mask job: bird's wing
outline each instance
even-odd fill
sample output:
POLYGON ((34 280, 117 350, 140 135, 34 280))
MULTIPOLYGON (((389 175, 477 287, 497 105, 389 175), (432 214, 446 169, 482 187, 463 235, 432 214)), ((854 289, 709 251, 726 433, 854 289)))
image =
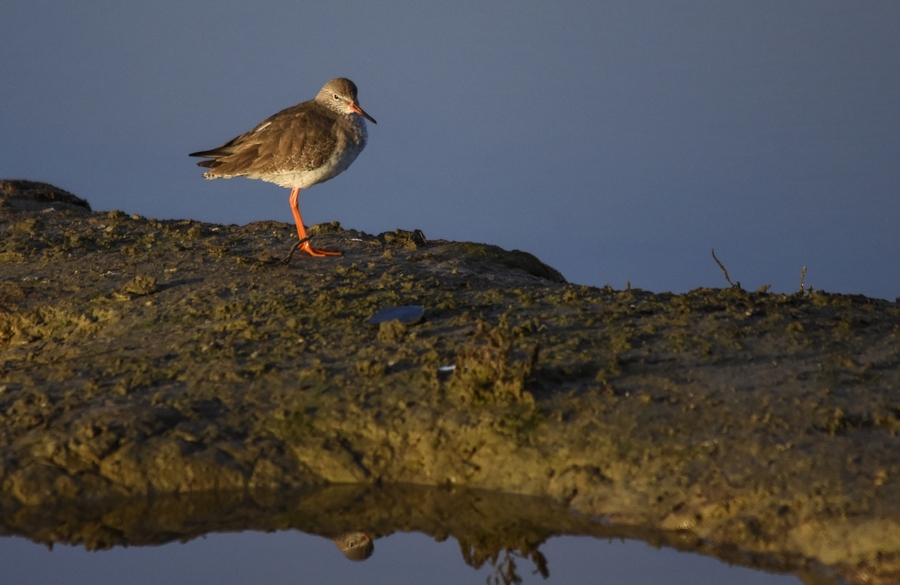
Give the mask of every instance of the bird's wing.
POLYGON ((320 106, 308 102, 285 109, 265 120, 252 130, 233 139, 214 149, 195 153, 191 155, 212 158, 197 164, 213 169, 214 174, 221 176, 247 176, 313 169, 319 167, 330 158, 337 144, 337 137, 334 131, 334 118, 320 106))

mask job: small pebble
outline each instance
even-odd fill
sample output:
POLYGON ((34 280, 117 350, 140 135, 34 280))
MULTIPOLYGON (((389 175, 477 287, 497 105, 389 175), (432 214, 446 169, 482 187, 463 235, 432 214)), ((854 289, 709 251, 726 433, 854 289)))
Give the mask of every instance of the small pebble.
POLYGON ((381 309, 374 314, 367 322, 368 325, 377 325, 381 323, 394 320, 398 320, 403 323, 407 323, 411 324, 418 323, 423 318, 425 311, 424 307, 420 306, 388 306, 381 309))

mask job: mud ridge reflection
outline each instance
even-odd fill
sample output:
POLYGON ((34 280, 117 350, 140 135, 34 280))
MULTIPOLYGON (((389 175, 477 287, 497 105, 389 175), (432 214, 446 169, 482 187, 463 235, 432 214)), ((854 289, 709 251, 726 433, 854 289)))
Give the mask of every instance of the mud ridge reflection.
POLYGON ((597 519, 573 514, 564 507, 548 499, 470 489, 456 490, 406 485, 380 487, 361 483, 285 491, 260 491, 181 494, 43 506, 23 506, 10 498, 0 502, 0 536, 18 535, 51 547, 55 544, 80 545, 91 551, 121 546, 144 546, 188 541, 210 533, 221 532, 296 530, 329 538, 351 560, 364 560, 373 554, 375 540, 399 532, 421 532, 440 542, 452 537, 458 541, 464 562, 477 570, 487 563, 495 569, 487 582, 508 584, 521 582, 517 560, 528 560, 545 579, 552 569, 539 549, 549 538, 557 536, 590 536, 603 539, 637 539, 656 547, 665 547, 711 555, 729 563, 781 573, 794 573, 806 583, 839 583, 823 567, 796 556, 747 554, 732 547, 716 547, 687 532, 650 529, 638 526, 615 526, 597 519))

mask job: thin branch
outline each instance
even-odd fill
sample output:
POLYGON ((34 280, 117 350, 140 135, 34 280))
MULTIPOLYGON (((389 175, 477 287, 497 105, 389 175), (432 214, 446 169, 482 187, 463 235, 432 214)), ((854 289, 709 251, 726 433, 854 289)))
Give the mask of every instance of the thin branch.
POLYGON ((722 263, 718 259, 715 254, 714 249, 712 251, 712 256, 715 261, 719 267, 722 271, 726 280, 733 288, 735 287, 739 288, 740 285, 735 285, 731 280, 726 269, 722 263))
POLYGON ((286 257, 279 261, 278 260, 278 264, 287 265, 289 264, 293 255, 300 246, 311 239, 311 235, 299 241, 297 244, 292 244, 291 250, 286 257))
POLYGON ((801 273, 800 280, 799 292, 801 295, 804 291, 804 286, 805 276, 807 271, 807 267, 803 266, 801 273))

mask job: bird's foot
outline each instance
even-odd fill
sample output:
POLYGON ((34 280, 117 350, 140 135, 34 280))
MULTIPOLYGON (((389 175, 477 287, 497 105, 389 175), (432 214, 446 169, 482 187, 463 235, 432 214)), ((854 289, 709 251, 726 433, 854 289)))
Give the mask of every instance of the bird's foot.
POLYGON ((343 253, 339 251, 329 250, 321 248, 316 248, 311 246, 307 240, 298 245, 298 249, 314 257, 339 256, 343 256, 343 253))

